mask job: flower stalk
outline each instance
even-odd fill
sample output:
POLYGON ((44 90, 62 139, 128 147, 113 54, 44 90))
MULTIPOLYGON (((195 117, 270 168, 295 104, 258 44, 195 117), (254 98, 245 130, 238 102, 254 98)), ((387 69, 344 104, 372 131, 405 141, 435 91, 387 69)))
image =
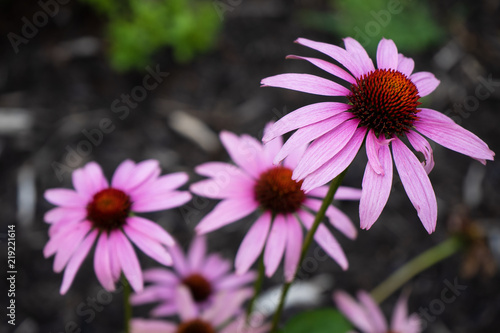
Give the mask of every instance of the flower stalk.
POLYGON ((124 288, 123 296, 124 298, 124 325, 125 333, 130 333, 130 324, 132 317, 132 309, 130 301, 131 289, 131 287, 125 276, 122 275, 122 281, 124 288))

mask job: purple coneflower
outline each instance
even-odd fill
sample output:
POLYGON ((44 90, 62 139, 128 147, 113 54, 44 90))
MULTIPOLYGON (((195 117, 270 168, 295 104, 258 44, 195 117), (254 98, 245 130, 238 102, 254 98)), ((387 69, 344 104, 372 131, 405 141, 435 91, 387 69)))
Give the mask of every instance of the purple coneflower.
POLYGON ((285 144, 274 160, 276 164, 299 147, 313 141, 294 170, 293 180, 303 180, 302 189, 306 192, 329 182, 349 166, 364 142, 369 162, 366 167, 362 185, 363 192, 360 202, 360 223, 362 228, 369 229, 378 218, 386 203, 392 186, 393 166, 394 161, 402 183, 426 230, 430 233, 435 230, 437 215, 437 204, 432 186, 427 174, 433 167, 433 152, 425 136, 443 146, 476 159, 484 164, 486 160, 493 160, 494 154, 482 140, 453 122, 450 118, 435 110, 420 107, 419 99, 429 94, 439 85, 439 81, 429 72, 414 72, 414 61, 399 53, 393 40, 381 39, 377 52, 377 69, 360 43, 351 38, 344 38, 345 48, 300 38, 296 42, 326 54, 344 66, 348 71, 324 60, 293 55, 288 58, 305 60, 347 82, 348 87, 314 75, 289 73, 262 79, 262 85, 285 88, 325 96, 346 96, 348 103, 326 102, 309 105, 296 110, 277 121, 264 137, 264 143, 292 130, 298 129, 285 144), (405 137, 412 147, 423 154, 425 160, 421 163, 403 141, 405 137))
POLYGON ((162 268, 154 268, 144 271, 144 281, 153 283, 140 292, 131 297, 131 304, 137 305, 155 302, 162 302, 152 310, 151 315, 156 317, 161 316, 169 316, 178 313, 177 301, 175 297, 177 289, 183 286, 187 287, 196 306, 200 309, 205 309, 213 303, 215 295, 221 292, 234 291, 251 282, 255 279, 255 273, 251 272, 238 276, 230 271, 232 265, 217 254, 206 255, 206 238, 199 235, 192 243, 186 258, 177 244, 169 250, 173 260, 173 270, 162 268))
POLYGON ((60 188, 45 190, 45 199, 58 207, 46 212, 44 220, 51 225, 49 231, 50 238, 44 249, 44 257, 55 255, 54 272, 65 270, 60 292, 66 293, 83 261, 98 238, 94 258, 94 267, 97 278, 105 289, 111 291, 115 289, 115 284, 122 271, 136 292, 143 289, 143 279, 139 262, 131 244, 132 242, 147 255, 165 265, 172 265, 172 259, 165 246, 171 246, 175 243, 172 237, 159 225, 149 220, 135 215, 134 213, 150 212, 178 207, 191 199, 190 192, 174 190, 186 183, 188 176, 184 173, 175 173, 159 177, 161 172, 158 161, 148 160, 137 164, 127 159, 117 167, 109 187, 100 166, 96 162, 91 162, 73 172, 72 177, 75 190, 60 188))
MULTIPOLYGON (((196 167, 196 172, 210 178, 191 185, 190 190, 197 195, 222 200, 213 210, 202 219, 196 228, 197 234, 204 234, 241 219, 256 211, 261 213, 242 241, 235 260, 236 272, 240 274, 246 272, 257 259, 265 247, 264 254, 265 272, 267 276, 273 275, 284 255, 284 273, 287 281, 292 281, 299 261, 303 239, 302 225, 309 230, 314 220, 314 213, 321 205, 321 200, 327 192, 327 187, 319 187, 307 194, 301 189, 302 182, 293 180, 292 173, 304 151, 305 147, 294 149, 284 161, 278 165, 273 164, 274 157, 282 147, 282 139, 279 137, 265 145, 248 135, 237 136, 229 132, 221 132, 220 137, 222 142, 236 166, 221 162, 209 162, 196 167)), ((342 248, 325 225, 321 224, 315 234, 315 239, 319 244, 343 269, 347 269, 348 263, 342 248)), ((352 239, 356 237, 357 232, 349 218, 336 207, 330 206, 326 213, 330 224, 352 239)), ((342 200, 358 200, 361 195, 360 190, 340 186, 334 198, 342 200)))

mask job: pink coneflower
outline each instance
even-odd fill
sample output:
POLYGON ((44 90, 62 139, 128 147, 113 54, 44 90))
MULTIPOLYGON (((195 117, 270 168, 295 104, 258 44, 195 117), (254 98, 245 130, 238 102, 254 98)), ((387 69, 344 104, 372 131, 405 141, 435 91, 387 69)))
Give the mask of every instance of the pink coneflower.
POLYGON ((359 329, 364 333, 418 333, 422 331, 420 319, 417 314, 408 315, 407 306, 408 295, 404 293, 401 295, 394 309, 390 328, 388 328, 387 322, 381 310, 369 294, 364 291, 358 291, 359 304, 350 296, 344 292, 338 291, 333 296, 339 310, 359 329))
POLYGON ((427 175, 434 165, 432 149, 423 135, 448 148, 469 156, 482 162, 493 159, 494 154, 483 141, 473 134, 454 123, 450 118, 437 111, 419 107, 419 99, 429 94, 439 85, 439 81, 430 72, 413 72, 415 62, 399 53, 393 40, 381 39, 377 52, 377 70, 361 44, 351 38, 344 38, 345 49, 332 45, 299 38, 296 42, 328 55, 345 67, 349 72, 324 60, 293 55, 288 58, 305 60, 347 82, 347 87, 323 78, 307 74, 284 74, 266 78, 262 82, 263 86, 280 87, 318 95, 347 97, 348 103, 326 102, 309 105, 296 110, 279 120, 264 137, 264 143, 291 130, 298 129, 285 144, 275 159, 276 164, 299 147, 314 141, 309 147, 295 169, 293 175, 293 180, 303 180, 302 189, 307 192, 330 181, 342 172, 351 163, 364 141, 368 158, 362 185, 363 192, 360 202, 360 223, 362 228, 367 229, 376 221, 387 201, 392 185, 393 159, 406 192, 424 226, 429 233, 434 232, 437 218, 437 203, 431 183, 427 175), (422 153, 425 159, 422 164, 402 140, 406 137, 414 149, 422 153))
POLYGON ((117 167, 110 187, 98 163, 91 162, 73 172, 72 177, 75 190, 60 188, 45 190, 45 199, 58 207, 46 212, 44 220, 51 225, 49 231, 50 238, 44 249, 44 256, 48 257, 55 254, 54 272, 65 270, 62 285, 60 290, 61 294, 66 293, 83 261, 98 237, 94 258, 94 267, 97 278, 105 289, 112 291, 122 271, 136 292, 143 289, 143 280, 140 265, 130 241, 146 254, 164 265, 171 265, 172 259, 164 246, 171 246, 175 243, 172 237, 159 225, 144 218, 134 215, 135 213, 150 212, 178 207, 191 199, 190 192, 174 190, 186 182, 189 177, 184 173, 176 173, 159 177, 161 171, 157 160, 147 160, 137 164, 127 159, 117 167))
POLYGON ((175 297, 178 304, 180 322, 176 322, 161 320, 133 319, 131 323, 131 333, 198 333, 263 333, 268 332, 268 325, 259 325, 259 327, 252 327, 245 324, 244 316, 239 315, 242 311, 242 303, 252 295, 252 289, 246 289, 230 292, 223 292, 218 294, 214 300, 214 303, 207 309, 200 311, 187 287, 183 286, 176 290, 177 295, 175 297))
MULTIPOLYGON (((306 194, 301 189, 301 183, 292 179, 292 173, 304 151, 304 147, 295 149, 280 165, 273 165, 273 159, 282 146, 281 136, 265 145, 247 135, 238 136, 229 132, 221 132, 220 137, 222 142, 236 166, 221 162, 213 162, 202 164, 195 169, 197 173, 210 178, 193 184, 190 188, 193 193, 210 198, 222 200, 213 210, 202 219, 196 229, 197 233, 202 234, 209 232, 241 219, 258 210, 262 213, 247 233, 238 251, 235 262, 237 273, 241 274, 247 271, 260 255, 264 248, 264 262, 267 277, 273 275, 284 255, 284 270, 286 281, 292 281, 300 256, 303 237, 301 224, 308 229, 314 222, 314 213, 321 205, 321 200, 327 193, 327 187, 320 187, 306 194)), ((320 225, 315 235, 315 239, 324 250, 345 270, 349 264, 341 247, 325 225, 320 225)), ((325 212, 330 224, 352 239, 356 237, 357 231, 348 217, 333 205, 325 212)), ((356 200, 360 198, 360 190, 340 186, 336 194, 335 199, 356 200)))
POLYGON ((211 305, 216 294, 227 291, 233 291, 241 288, 255 279, 255 273, 251 272, 238 276, 231 272, 231 265, 229 261, 223 259, 217 254, 206 255, 206 241, 204 236, 198 236, 192 243, 186 258, 177 244, 169 250, 173 260, 173 271, 163 268, 152 268, 144 272, 144 281, 154 283, 145 287, 144 291, 131 297, 132 304, 137 305, 154 302, 162 303, 151 311, 151 316, 168 316, 177 313, 178 309, 175 297, 177 289, 183 286, 187 287, 196 306, 200 309, 204 309, 211 305))

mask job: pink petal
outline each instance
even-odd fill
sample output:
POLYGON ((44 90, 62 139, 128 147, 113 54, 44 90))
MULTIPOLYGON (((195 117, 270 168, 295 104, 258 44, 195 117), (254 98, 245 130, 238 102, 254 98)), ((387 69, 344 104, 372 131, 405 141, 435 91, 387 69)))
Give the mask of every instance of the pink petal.
MULTIPOLYGON (((344 39, 344 43, 347 51, 362 70, 362 74, 364 75, 375 70, 373 62, 361 44, 353 38, 348 37, 344 39)), ((354 84, 356 82, 349 82, 354 84)))
POLYGON ((159 162, 155 160, 148 160, 135 164, 131 160, 127 160, 122 162, 115 172, 112 181, 112 187, 123 190, 127 192, 140 189, 138 188, 156 177, 158 177, 161 171, 159 166, 159 162))
POLYGON ((108 247, 110 260, 110 264, 111 272, 113 279, 113 281, 117 282, 120 279, 121 275, 121 271, 122 271, 118 255, 115 248, 116 248, 113 243, 109 243, 111 242, 111 235, 108 235, 108 247))
POLYGON ((325 71, 352 84, 356 84, 356 79, 350 74, 348 72, 333 64, 324 60, 316 58, 303 57, 294 55, 289 55, 285 58, 290 59, 296 59, 305 60, 325 71))
POLYGON ((131 319, 131 333, 175 333, 177 330, 177 324, 172 323, 167 321, 159 320, 153 320, 149 319, 147 320, 141 319, 131 319))
POLYGON ((398 56, 398 64, 397 71, 401 72, 402 73, 408 77, 410 76, 414 69, 414 60, 411 58, 405 57, 400 53, 398 56))
POLYGON ((63 230, 67 230, 75 228, 81 223, 86 221, 84 220, 64 219, 61 220, 53 224, 49 227, 48 234, 50 238, 52 238, 58 234, 63 230))
POLYGON ((419 97, 424 97, 428 95, 434 91, 440 83, 440 82, 432 73, 428 72, 418 72, 411 75, 410 80, 416 85, 419 97))
POLYGON ((366 149, 368 160, 370 164, 372 169, 378 174, 383 176, 384 171, 379 158, 379 150, 381 146, 377 137, 371 128, 368 132, 366 139, 366 149))
POLYGON ((268 212, 264 212, 254 223, 247 233, 240 246, 236 255, 235 264, 236 274, 243 274, 248 271, 248 270, 259 256, 264 248, 271 223, 271 214, 268 212))
POLYGON ((178 243, 170 248, 170 253, 172 257, 173 261, 173 265, 175 270, 179 275, 183 277, 187 276, 190 272, 190 268, 188 264, 184 254, 178 243))
POLYGON ((178 313, 180 317, 183 322, 191 320, 198 317, 198 311, 195 303, 192 298, 191 293, 187 287, 183 285, 179 285, 176 291, 176 297, 179 313, 178 313))
MULTIPOLYGON (((307 192, 315 188, 323 185, 335 178, 349 166, 357 154, 362 143, 367 129, 359 127, 356 131, 351 140, 342 150, 329 161, 305 178, 302 187, 302 189, 307 192)), ((292 178, 296 179, 293 175, 292 178)))
POLYGON ((249 298, 250 298, 253 293, 252 289, 248 288, 229 293, 223 293, 220 301, 216 300, 212 308, 206 311, 202 315, 202 319, 206 320, 210 322, 215 326, 218 326, 226 322, 233 316, 237 313, 241 311, 242 304, 249 298))
POLYGON ((196 270, 201 268, 206 255, 206 249, 207 247, 206 242, 206 238, 203 236, 197 236, 192 242, 190 248, 188 252, 188 257, 187 259, 191 270, 196 270))
POLYGON ((232 164, 221 162, 208 162, 195 167, 195 172, 203 176, 214 178, 218 178, 221 175, 237 176, 246 175, 241 169, 232 164))
POLYGON ((148 196, 166 193, 167 192, 173 191, 187 182, 188 178, 187 174, 183 172, 179 172, 162 176, 139 187, 131 192, 130 195, 133 200, 142 196, 148 196))
MULTIPOLYGON (((326 212, 326 216, 329 220, 330 224, 340 231, 346 236, 352 239, 356 238, 357 234, 357 231, 349 217, 342 212, 337 208, 333 206, 329 206, 326 212)), ((322 200, 309 199, 303 204, 314 212, 318 212, 322 204, 322 200)))
POLYGON ((301 179, 318 169, 332 158, 343 149, 349 142, 356 131, 360 120, 356 119, 352 119, 341 124, 329 132, 317 139, 308 147, 293 173, 295 179, 301 179))
POLYGON ((271 229, 268 236, 264 253, 264 260, 265 270, 266 276, 270 277, 274 274, 277 269, 282 258, 284 253, 286 243, 287 229, 287 224, 285 218, 282 214, 277 214, 274 219, 272 223, 271 229))
POLYGON ((160 284, 169 286, 178 284, 179 280, 179 277, 171 271, 163 268, 150 268, 152 269, 145 270, 143 274, 144 281, 160 284))
POLYGON ((278 154, 274 159, 274 163, 277 164, 299 147, 304 147, 310 142, 318 138, 331 131, 344 122, 352 118, 352 114, 345 112, 341 113, 319 122, 300 128, 287 140, 278 154))
POLYGON ((146 234, 150 237, 159 242, 165 245, 170 246, 174 245, 175 241, 169 233, 160 226, 160 225, 149 220, 138 216, 127 217, 127 225, 131 228, 135 229, 139 232, 146 234))
MULTIPOLYGON (((335 194, 334 199, 337 200, 360 200, 362 194, 361 189, 354 188, 342 186, 339 186, 335 194)), ((327 186, 320 186, 308 192, 309 196, 317 197, 323 199, 327 194, 329 187, 327 186)))
POLYGON ((50 238, 43 250, 43 255, 47 258, 56 253, 59 249, 64 243, 66 239, 76 232, 78 234, 82 230, 90 230, 91 223, 87 221, 80 222, 74 221, 69 221, 70 223, 63 224, 63 222, 52 225, 50 228, 62 226, 52 232, 49 229, 50 238))
MULTIPOLYGON (((268 165, 271 165, 274 158, 282 147, 283 145, 283 138, 280 136, 276 136, 271 140, 265 141, 264 148, 264 152, 266 157, 266 161, 268 165)), ((264 136, 271 131, 274 126, 275 122, 270 122, 265 126, 264 133, 263 137, 264 136)))
POLYGON ((172 266, 172 257, 162 245, 147 235, 134 229, 127 225, 123 225, 123 229, 127 235, 137 247, 147 255, 160 263, 166 266, 172 266))
POLYGON ((133 161, 129 160, 125 160, 118 166, 113 175, 111 183, 111 186, 117 188, 126 188, 130 175, 133 171, 135 167, 135 163, 133 161))
POLYGON ((424 108, 421 109, 419 109, 419 111, 417 115, 419 120, 423 121, 427 121, 444 122, 452 124, 456 123, 449 117, 442 113, 435 110, 424 108))
POLYGON ((422 164, 425 170, 428 174, 433 170, 434 164, 433 151, 428 141, 416 132, 415 131, 411 131, 407 133, 407 137, 410 143, 415 150, 421 152, 424 156, 424 160, 422 164))
POLYGON ((366 313, 364 308, 360 305, 351 297, 346 293, 342 291, 338 291, 334 293, 333 297, 339 311, 343 313, 354 325, 362 331, 366 333, 374 333, 377 332, 373 329, 372 324, 366 313))
POLYGON ((233 161, 248 174, 257 179, 263 169, 264 155, 262 144, 250 137, 246 136, 241 138, 232 133, 223 130, 220 135, 221 141, 233 161))
POLYGON ((275 87, 288 89, 317 95, 328 96, 347 96, 351 91, 339 84, 334 82, 314 75, 293 73, 288 73, 286 74, 281 74, 265 78, 261 81, 262 87, 275 87))
POLYGON ((365 308, 365 312, 370 319, 372 326, 376 332, 387 332, 387 323, 381 310, 375 302, 367 292, 363 291, 359 291, 357 295, 359 300, 360 300, 361 304, 365 308))
POLYGON ((215 282, 215 287, 216 285, 217 290, 235 290, 239 289, 243 286, 254 281, 256 277, 256 273, 252 271, 239 275, 230 275, 221 279, 221 280, 215 282))
POLYGON ((297 147, 289 153, 289 154, 283 161, 283 166, 284 166, 292 170, 295 169, 303 155, 304 155, 306 148, 307 150, 307 145, 304 145, 297 147))
POLYGON ((439 144, 447 148, 471 157, 485 164, 484 160, 493 160, 495 153, 490 150, 485 142, 472 133, 458 125, 454 124, 435 121, 429 121, 422 118, 415 123, 415 127, 417 131, 439 144))
POLYGON ((84 197, 90 198, 96 193, 108 187, 109 186, 101 168, 97 163, 93 162, 89 162, 82 168, 75 170, 72 175, 73 184, 77 192, 78 192, 84 197))
POLYGON ((98 240, 95 251, 94 258, 94 269, 97 277, 99 281, 104 288, 109 291, 115 291, 115 286, 111 272, 110 257, 109 253, 110 249, 108 243, 107 233, 102 232, 98 240))
POLYGON ((375 222, 377 220, 386 204, 392 188, 393 170, 392 156, 391 155, 389 146, 384 145, 379 147, 378 156, 383 171, 381 174, 377 174, 373 169, 370 163, 367 163, 362 183, 362 194, 360 202, 360 227, 363 229, 369 229, 375 222))
POLYGON ((80 223, 77 228, 73 229, 75 230, 61 241, 59 246, 55 257, 54 262, 53 268, 55 272, 61 272, 64 268, 81 243, 92 227, 89 223, 80 223))
POLYGON ((276 137, 284 134, 290 131, 310 125, 325 120, 350 109, 352 107, 347 104, 335 102, 323 102, 305 106, 291 112, 280 119, 266 131, 262 141, 266 142, 276 137))
POLYGON ((242 173, 240 175, 222 174, 222 173, 211 179, 203 180, 193 184, 190 187, 190 191, 197 195, 214 199, 222 199, 238 197, 245 197, 252 196, 254 191, 255 181, 249 175, 242 173))
POLYGON ((59 292, 63 295, 67 292, 73 281, 75 276, 83 261, 89 252, 97 236, 98 232, 95 230, 88 234, 88 235, 75 252, 68 263, 65 270, 61 287, 59 292))
POLYGON ((377 65, 378 69, 392 69, 396 70, 398 66, 398 53, 397 48, 395 44, 392 40, 387 40, 389 39, 382 38, 378 45, 377 52, 377 65))
POLYGON ((66 220, 71 220, 78 221, 83 220, 87 216, 87 212, 85 208, 77 207, 79 208, 63 207, 57 207, 52 209, 45 213, 44 218, 45 222, 50 223, 56 223, 63 219, 66 220))
POLYGON ((51 203, 55 205, 67 207, 73 207, 75 208, 86 207, 90 199, 91 198, 85 198, 83 197, 73 190, 61 188, 56 188, 54 189, 50 189, 46 190, 44 194, 44 198, 51 203))
POLYGON ((335 45, 325 43, 317 42, 303 38, 297 38, 296 43, 309 47, 327 55, 336 60, 346 68, 357 78, 361 77, 364 71, 359 66, 356 61, 353 60, 351 55, 345 50, 335 45))
POLYGON ((153 317, 159 317, 172 316, 177 314, 178 312, 178 307, 176 303, 172 303, 165 303, 158 306, 151 310, 150 315, 153 317))
POLYGON ((407 305, 408 297, 408 293, 403 291, 403 292, 399 298, 393 312, 391 324, 391 329, 398 331, 406 328, 406 324, 408 317, 407 305))
POLYGON ((232 264, 227 260, 223 259, 217 254, 210 254, 206 259, 204 263, 203 267, 201 271, 205 274, 206 278, 210 280, 216 280, 220 278, 227 273, 232 269, 232 264))
POLYGON ((258 208, 258 204, 253 197, 248 198, 225 199, 221 202, 208 214, 202 219, 195 229, 198 234, 204 234, 222 227, 249 215, 258 208))
POLYGON ((135 201, 132 204, 131 210, 134 212, 150 212, 169 209, 181 206, 187 202, 190 201, 192 197, 190 193, 186 191, 175 191, 171 192, 167 192, 160 195, 154 195, 146 196, 139 198, 135 201))
POLYGON ((129 241, 126 237, 121 231, 117 230, 110 233, 109 241, 113 246, 116 253, 119 264, 127 280, 133 288, 135 292, 141 292, 143 289, 143 281, 141 268, 137 257, 132 246, 129 241))
POLYGON ((286 282, 291 282, 294 278, 297 270, 301 254, 303 238, 303 235, 301 226, 294 216, 287 216, 287 236, 286 249, 284 263, 284 273, 286 282))
POLYGON ((406 146, 401 140, 395 139, 392 143, 394 161, 399 175, 406 192, 410 200, 417 211, 419 217, 428 233, 432 233, 435 230, 437 218, 437 202, 432 185, 424 169, 416 157, 406 146))

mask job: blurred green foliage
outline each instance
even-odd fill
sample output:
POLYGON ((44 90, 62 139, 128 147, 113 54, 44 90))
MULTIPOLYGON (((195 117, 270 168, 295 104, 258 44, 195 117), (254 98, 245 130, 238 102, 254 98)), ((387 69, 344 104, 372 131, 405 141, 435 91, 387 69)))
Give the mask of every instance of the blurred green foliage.
POLYGON ((290 319, 280 333, 302 333, 306 332, 311 333, 345 333, 352 330, 352 326, 343 316, 340 312, 332 308, 312 310, 299 313, 290 319))
POLYGON ((113 67, 122 71, 134 68, 142 68, 149 63, 151 55, 161 47, 168 46, 172 47, 175 60, 179 62, 186 62, 190 60, 196 55, 210 49, 213 44, 221 26, 221 21, 211 2, 202 0, 80 0, 90 5, 109 20, 107 33, 109 41, 109 55, 113 67))
POLYGON ((329 5, 331 12, 308 11, 301 14, 300 21, 307 27, 333 33, 341 37, 352 37, 356 39, 373 55, 376 50, 379 40, 383 37, 394 40, 400 50, 411 52, 421 51, 443 39, 444 33, 441 28, 434 20, 427 1, 403 0, 330 0, 329 5))

